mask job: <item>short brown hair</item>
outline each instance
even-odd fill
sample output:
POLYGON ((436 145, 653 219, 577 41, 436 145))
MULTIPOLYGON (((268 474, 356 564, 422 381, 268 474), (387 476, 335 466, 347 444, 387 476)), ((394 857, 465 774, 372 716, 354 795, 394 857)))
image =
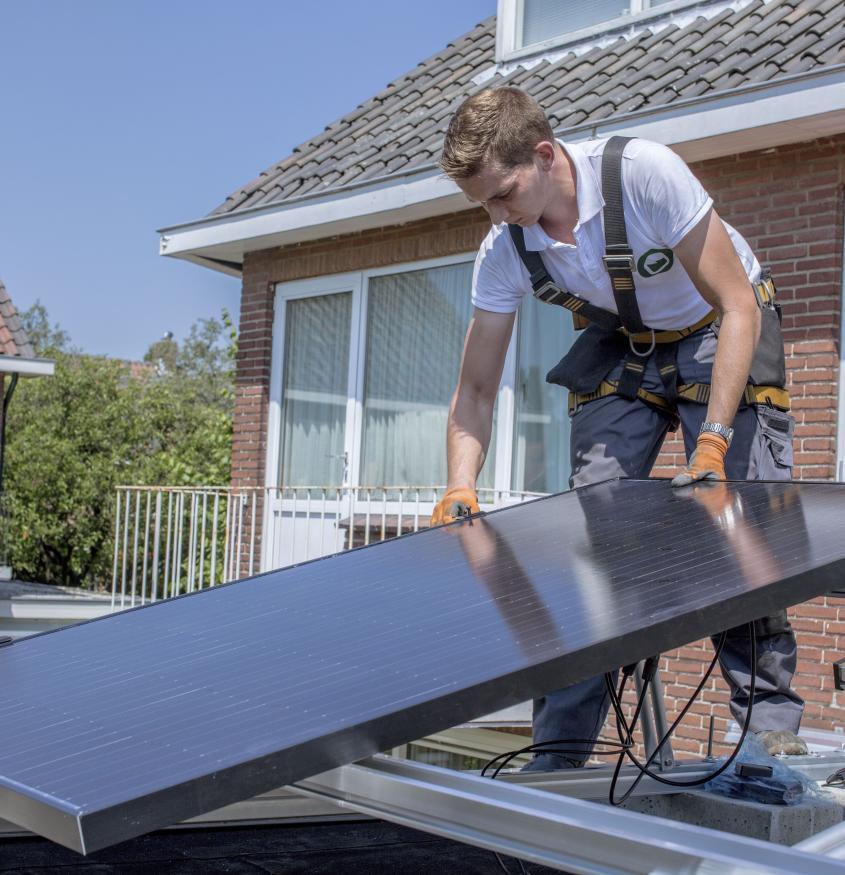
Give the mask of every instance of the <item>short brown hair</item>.
POLYGON ((451 179, 464 179, 474 176, 486 162, 494 160, 506 169, 530 163, 535 145, 544 141, 554 142, 554 135, 550 124, 539 104, 524 91, 513 87, 502 87, 480 91, 463 102, 450 121, 439 162, 442 169, 451 179))

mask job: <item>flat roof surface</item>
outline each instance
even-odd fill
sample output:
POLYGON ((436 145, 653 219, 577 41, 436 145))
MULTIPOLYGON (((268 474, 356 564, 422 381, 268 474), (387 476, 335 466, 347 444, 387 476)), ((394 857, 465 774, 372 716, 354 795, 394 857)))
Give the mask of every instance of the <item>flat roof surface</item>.
MULTIPOLYGON (((25 871, 31 875, 60 871, 78 875, 142 875, 152 872, 185 875, 253 875, 257 873, 307 873, 311 875, 372 875, 379 872, 394 875, 443 875, 448 872, 463 875, 489 875, 502 870, 493 852, 379 821, 368 820, 363 822, 203 829, 183 829, 154 833, 84 857, 50 842, 36 838, 0 840, 0 873, 25 871)), ((534 875, 558 871, 525 861, 525 871, 534 875)), ((502 858, 513 874, 521 871, 514 859, 502 858)))

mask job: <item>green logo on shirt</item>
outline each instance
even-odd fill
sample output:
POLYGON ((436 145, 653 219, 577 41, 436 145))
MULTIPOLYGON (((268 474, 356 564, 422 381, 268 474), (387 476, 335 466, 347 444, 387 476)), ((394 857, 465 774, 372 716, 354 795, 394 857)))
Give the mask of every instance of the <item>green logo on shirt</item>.
POLYGON ((674 262, 674 257, 672 249, 651 249, 642 255, 639 259, 637 265, 638 272, 644 277, 650 277, 670 270, 674 262))

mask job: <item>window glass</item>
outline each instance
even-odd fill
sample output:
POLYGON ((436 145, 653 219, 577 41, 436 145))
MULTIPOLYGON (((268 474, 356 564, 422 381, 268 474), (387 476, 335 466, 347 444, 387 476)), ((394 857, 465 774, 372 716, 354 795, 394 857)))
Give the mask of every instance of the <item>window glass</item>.
POLYGON ((527 46, 629 14, 630 10, 630 0, 562 0, 523 0, 523 10, 522 45, 527 46))
POLYGON ((522 305, 519 315, 512 480, 512 489, 536 492, 557 492, 567 489, 570 471, 569 458, 569 420, 567 410, 568 395, 565 389, 545 382, 545 375, 570 347, 574 337, 570 313, 563 308, 546 304, 527 296, 522 305))
MULTIPOLYGON (((368 285, 363 437, 360 484, 366 486, 425 486, 446 484, 446 427, 449 404, 456 385, 464 338, 471 314, 470 294, 473 263, 454 265, 370 278, 368 285)), ((478 486, 492 486, 495 451, 495 423, 493 437, 478 486)))
POLYGON ((343 483, 345 472, 344 444, 348 386, 352 293, 346 292, 294 300, 286 302, 282 413, 282 451, 281 484, 285 486, 338 486, 343 483))

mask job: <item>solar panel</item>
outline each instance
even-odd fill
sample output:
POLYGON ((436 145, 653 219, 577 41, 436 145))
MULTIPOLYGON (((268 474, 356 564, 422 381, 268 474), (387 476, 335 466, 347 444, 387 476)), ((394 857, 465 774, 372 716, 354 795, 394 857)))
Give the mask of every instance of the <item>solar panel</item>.
POLYGON ((611 481, 431 530, 15 642, 0 650, 0 816, 85 853, 361 758, 825 592, 840 584, 845 564, 842 518, 845 484, 732 483, 673 491, 667 481, 611 481))

